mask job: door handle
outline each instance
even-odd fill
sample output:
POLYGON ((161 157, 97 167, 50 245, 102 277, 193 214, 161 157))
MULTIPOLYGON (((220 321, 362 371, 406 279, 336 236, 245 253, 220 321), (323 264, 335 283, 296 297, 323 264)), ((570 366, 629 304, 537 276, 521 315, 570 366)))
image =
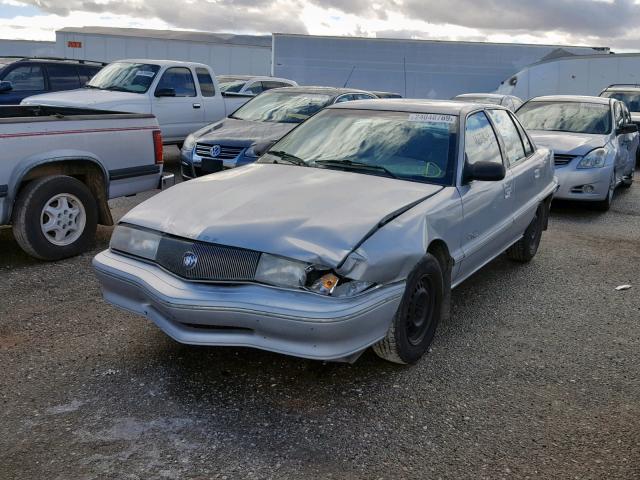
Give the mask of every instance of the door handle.
POLYGON ((192 105, 194 109, 198 109, 201 108, 201 104, 197 103, 195 103, 192 105))

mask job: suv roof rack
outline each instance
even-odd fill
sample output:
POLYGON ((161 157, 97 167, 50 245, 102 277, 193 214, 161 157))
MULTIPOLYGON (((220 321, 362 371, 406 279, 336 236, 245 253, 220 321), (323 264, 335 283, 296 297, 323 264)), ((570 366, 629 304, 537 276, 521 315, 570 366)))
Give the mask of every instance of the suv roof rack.
POLYGON ((107 65, 109 63, 105 62, 97 61, 81 59, 73 59, 61 57, 45 56, 22 56, 4 55, 0 55, 0 58, 14 58, 18 60, 50 60, 55 61, 76 62, 80 64, 97 64, 103 66, 107 65))

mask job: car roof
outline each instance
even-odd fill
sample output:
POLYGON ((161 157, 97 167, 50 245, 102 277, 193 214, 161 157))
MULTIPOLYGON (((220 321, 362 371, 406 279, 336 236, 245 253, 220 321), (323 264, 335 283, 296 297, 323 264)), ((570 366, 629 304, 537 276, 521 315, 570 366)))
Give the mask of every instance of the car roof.
POLYGON ((491 93, 467 93, 463 94, 460 94, 453 98, 474 98, 478 97, 491 98, 500 99, 508 97, 512 97, 510 95, 491 93))
POLYGON ((609 86, 603 90, 603 92, 608 91, 631 91, 636 92, 640 91, 640 85, 636 84, 615 84, 609 86))
POLYGON ((458 115, 463 116, 473 111, 481 110, 487 108, 509 110, 499 105, 486 105, 470 102, 446 100, 399 99, 378 99, 374 100, 360 100, 336 104, 327 108, 340 108, 366 110, 391 111, 395 111, 413 113, 430 113, 450 115, 458 115))
POLYGON ((224 74, 215 76, 218 78, 224 77, 247 81, 252 80, 266 80, 292 82, 294 81, 289 79, 279 77, 275 77, 264 75, 242 75, 224 74))
POLYGON ((141 63, 146 64, 157 65, 161 67, 168 66, 183 66, 187 65, 197 67, 210 68, 205 64, 196 62, 186 61, 167 60, 145 59, 141 59, 122 59, 113 61, 112 63, 122 62, 133 63, 141 63))
POLYGON ((545 101, 572 102, 591 103, 609 105, 612 99, 602 97, 592 96, 570 95, 551 95, 549 96, 545 96, 535 97, 529 100, 529 102, 538 101, 545 101))
POLYGON ((364 90, 349 88, 330 87, 318 86, 292 86, 290 87, 284 87, 268 90, 271 91, 286 91, 296 93, 324 94, 333 96, 337 96, 350 93, 362 93, 372 95, 372 93, 364 90))
POLYGON ((0 57, 0 65, 8 65, 14 63, 29 63, 33 62, 42 63, 48 63, 72 65, 85 65, 100 68, 106 64, 102 62, 87 60, 67 59, 63 58, 43 57, 29 57, 17 56, 15 57, 0 57))

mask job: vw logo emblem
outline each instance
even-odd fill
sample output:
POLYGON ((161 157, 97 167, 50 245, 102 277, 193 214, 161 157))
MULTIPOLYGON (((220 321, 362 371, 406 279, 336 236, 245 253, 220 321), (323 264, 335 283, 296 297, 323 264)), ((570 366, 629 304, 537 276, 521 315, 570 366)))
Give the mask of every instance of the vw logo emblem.
POLYGON ((213 145, 210 150, 210 156, 214 158, 219 156, 221 152, 221 148, 220 145, 213 145))
POLYGON ((183 258, 182 262, 184 267, 188 270, 194 269, 198 262, 198 257, 192 252, 186 252, 183 257, 183 258))

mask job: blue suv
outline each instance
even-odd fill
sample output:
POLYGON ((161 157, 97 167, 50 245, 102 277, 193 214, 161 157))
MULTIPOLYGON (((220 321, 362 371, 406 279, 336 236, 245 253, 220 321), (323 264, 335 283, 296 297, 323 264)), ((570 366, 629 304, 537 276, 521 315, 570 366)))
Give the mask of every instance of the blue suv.
POLYGON ((96 62, 90 62, 82 60, 73 60, 48 58, 0 57, 0 105, 17 105, 25 98, 33 95, 56 91, 77 89, 81 87, 101 69, 104 64, 96 62))

